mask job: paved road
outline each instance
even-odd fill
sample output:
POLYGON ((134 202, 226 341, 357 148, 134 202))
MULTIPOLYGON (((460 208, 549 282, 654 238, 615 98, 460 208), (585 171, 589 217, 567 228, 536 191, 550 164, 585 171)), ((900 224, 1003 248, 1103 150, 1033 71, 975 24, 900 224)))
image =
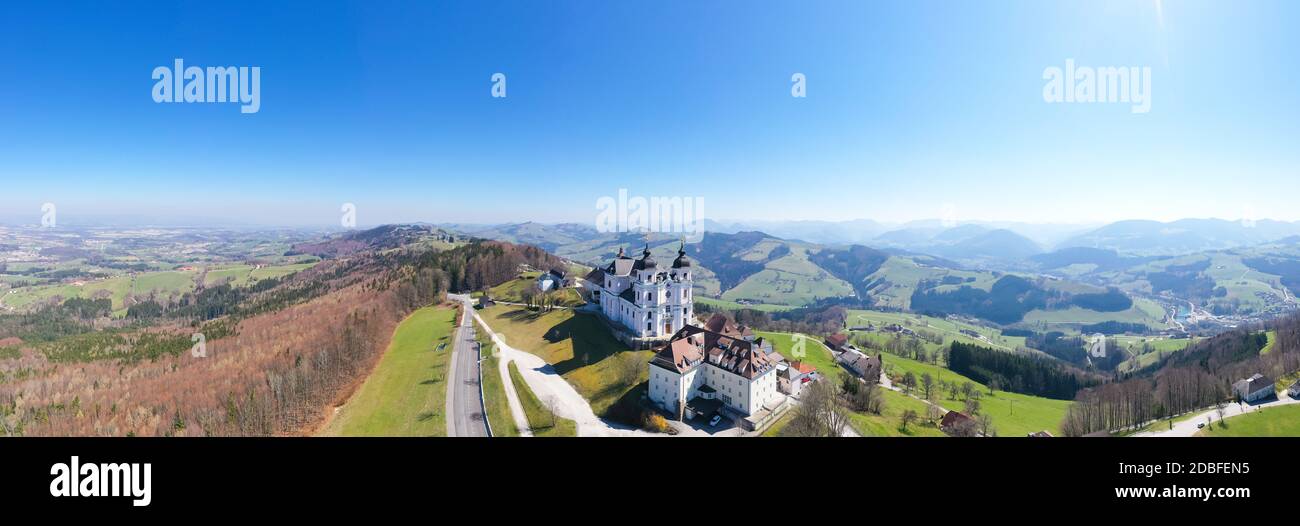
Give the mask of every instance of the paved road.
MULTIPOLYGON (((1201 413, 1194 417, 1175 423, 1172 430, 1164 427, 1156 431, 1141 432, 1133 435, 1135 437, 1188 437, 1196 435, 1201 429, 1196 425, 1211 422, 1219 422, 1218 411, 1213 409, 1201 413)), ((1293 399, 1284 391, 1280 391, 1276 399, 1266 403, 1251 405, 1237 403, 1229 404, 1225 409, 1224 419, 1255 412, 1265 408, 1300 403, 1300 400, 1293 399)), ((1161 424, 1167 427, 1167 422, 1161 424)))
POLYGON ((447 414, 448 436, 487 437, 488 433, 481 396, 479 362, 479 356, 472 318, 468 311, 463 310, 460 324, 453 334, 453 353, 448 377, 447 414))

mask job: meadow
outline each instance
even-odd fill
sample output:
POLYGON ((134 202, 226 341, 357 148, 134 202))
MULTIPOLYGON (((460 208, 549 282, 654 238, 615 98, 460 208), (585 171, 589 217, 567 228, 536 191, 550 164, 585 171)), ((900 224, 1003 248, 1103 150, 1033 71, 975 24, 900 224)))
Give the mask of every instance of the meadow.
POLYGON ((1201 430, 1196 436, 1215 437, 1300 437, 1300 405, 1291 404, 1282 406, 1265 408, 1255 412, 1226 419, 1222 421, 1226 427, 1217 422, 1213 425, 1201 430))
POLYGON ((447 387, 445 380, 451 349, 451 334, 456 322, 456 309, 447 307, 427 307, 415 311, 399 324, 388 347, 370 375, 350 400, 340 407, 323 434, 330 436, 446 436, 445 410, 447 387))
MULTIPOLYGON (((1045 430, 1059 436, 1059 427, 1072 401, 1058 400, 997 390, 991 391, 984 385, 940 366, 924 363, 887 353, 882 354, 886 372, 892 378, 897 378, 911 371, 918 379, 928 372, 937 384, 941 382, 962 384, 969 382, 982 393, 980 412, 991 416, 993 425, 1000 436, 1024 436, 1031 432, 1045 430)), ((935 401, 946 409, 960 411, 964 410, 964 401, 950 397, 948 391, 936 390, 935 401)), ((912 393, 922 397, 919 387, 912 393)))

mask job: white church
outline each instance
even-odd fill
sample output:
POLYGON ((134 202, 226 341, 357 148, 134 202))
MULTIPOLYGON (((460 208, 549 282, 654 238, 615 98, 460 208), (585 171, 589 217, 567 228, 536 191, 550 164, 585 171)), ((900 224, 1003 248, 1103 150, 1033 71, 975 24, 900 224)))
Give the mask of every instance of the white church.
POLYGON ((688 324, 693 317, 692 268, 690 259, 686 256, 683 243, 670 267, 663 267, 656 262, 647 246, 638 260, 628 257, 621 248, 613 261, 604 268, 594 270, 586 276, 587 285, 592 289, 592 302, 599 304, 602 313, 612 322, 621 326, 630 338, 632 346, 644 348, 648 344, 661 343, 688 324))

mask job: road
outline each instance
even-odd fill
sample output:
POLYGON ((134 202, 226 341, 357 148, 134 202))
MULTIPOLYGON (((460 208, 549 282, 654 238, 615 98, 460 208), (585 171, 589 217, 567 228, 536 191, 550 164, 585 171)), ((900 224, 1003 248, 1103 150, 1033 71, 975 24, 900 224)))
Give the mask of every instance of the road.
MULTIPOLYGON (((553 367, 537 356, 511 347, 499 333, 495 333, 489 325, 470 308, 471 315, 475 316, 486 330, 496 347, 503 377, 510 378, 505 372, 508 362, 514 361, 521 376, 538 399, 552 406, 556 415, 576 421, 577 436, 668 436, 648 432, 601 419, 594 412, 590 405, 553 367)), ((512 388, 512 384, 507 384, 508 395, 512 388)))
MULTIPOLYGON (((1175 423, 1172 429, 1165 428, 1157 431, 1143 432, 1131 435, 1135 437, 1191 437, 1201 430, 1196 425, 1210 421, 1217 422, 1219 418, 1217 410, 1212 409, 1203 412, 1191 418, 1175 423)), ((1291 398, 1286 391, 1280 391, 1277 399, 1263 404, 1251 405, 1236 403, 1230 404, 1224 409, 1224 419, 1244 414, 1258 411, 1264 408, 1300 403, 1300 400, 1291 398)))
POLYGON ((462 309, 461 321, 453 335, 453 347, 449 370, 446 418, 448 429, 448 436, 485 437, 489 436, 486 420, 483 410, 482 391, 480 385, 479 355, 472 315, 472 308, 462 309))

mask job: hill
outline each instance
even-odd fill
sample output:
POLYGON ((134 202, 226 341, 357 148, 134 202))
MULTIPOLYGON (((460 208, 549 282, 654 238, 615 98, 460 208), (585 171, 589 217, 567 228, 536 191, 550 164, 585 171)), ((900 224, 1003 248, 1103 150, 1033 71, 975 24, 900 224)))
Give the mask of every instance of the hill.
POLYGON ((1218 219, 1184 219, 1166 223, 1147 220, 1134 220, 1115 222, 1065 240, 1057 248, 1082 247, 1109 249, 1132 255, 1177 255, 1202 251, 1227 249, 1276 241, 1300 234, 1300 224, 1268 220, 1263 220, 1251 223, 1218 219))

